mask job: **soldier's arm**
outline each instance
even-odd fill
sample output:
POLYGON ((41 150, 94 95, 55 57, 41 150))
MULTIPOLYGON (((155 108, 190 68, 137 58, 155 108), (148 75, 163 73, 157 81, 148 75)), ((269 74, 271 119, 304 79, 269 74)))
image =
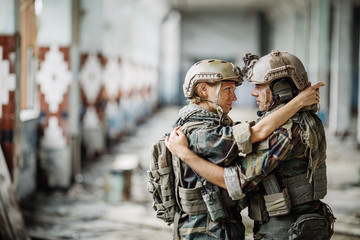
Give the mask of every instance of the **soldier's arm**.
POLYGON ((288 137, 293 125, 292 123, 278 129, 265 140, 258 145, 256 151, 241 158, 236 165, 224 169, 224 176, 228 191, 231 196, 236 199, 237 193, 246 193, 252 190, 270 173, 278 166, 281 161, 286 161, 294 148, 293 141, 288 137))
POLYGON ((238 166, 233 166, 225 168, 214 164, 198 156, 189 149, 187 139, 183 132, 177 128, 165 140, 166 145, 172 153, 177 156, 194 170, 198 174, 208 181, 223 188, 228 190, 230 195, 234 199, 238 199, 243 192, 247 192, 254 188, 263 178, 277 166, 278 162, 286 158, 287 154, 291 151, 292 147, 290 140, 287 136, 287 132, 283 129, 279 130, 272 134, 269 140, 271 144, 270 148, 259 150, 262 153, 256 152, 249 154, 241 159, 241 163, 246 163, 247 169, 241 168, 241 164, 238 166))
POLYGON ((166 145, 171 152, 178 157, 188 165, 198 174, 208 181, 221 187, 226 189, 226 186, 224 178, 224 168, 219 166, 204 159, 200 157, 190 150, 187 139, 184 133, 177 127, 170 135, 170 137, 166 137, 165 142, 166 145))
MULTIPOLYGON (((258 141, 264 139, 274 131, 278 127, 285 122, 303 106, 310 105, 314 102, 314 96, 316 97, 315 102, 319 101, 317 89, 325 84, 320 82, 315 85, 303 91, 292 101, 287 104, 287 108, 283 107, 283 111, 279 110, 263 119, 265 122, 259 122, 257 128, 254 126, 250 127, 250 131, 245 124, 234 127, 234 138, 239 150, 248 153, 252 151, 251 146, 251 142, 258 141), (248 132, 256 134, 256 131, 264 133, 266 131, 267 135, 259 135, 255 138, 248 132), (270 125, 264 131, 260 129, 266 125, 266 121, 269 121, 270 125), (284 112, 291 115, 284 117, 284 112)), ((226 188, 224 177, 224 170, 223 168, 201 158, 192 152, 188 147, 187 139, 183 132, 177 128, 172 132, 170 137, 172 142, 171 145, 168 137, 166 140, 166 144, 170 151, 181 159, 187 164, 196 172, 207 180, 223 188, 226 188)))
MULTIPOLYGON (((236 143, 233 138, 234 134, 232 126, 223 126, 219 125, 217 126, 209 126, 197 129, 191 132, 186 134, 186 136, 189 142, 189 147, 194 153, 211 162, 223 166, 228 165, 238 157, 239 150, 236 143)), ((248 145, 252 145, 249 142, 248 145)), ((249 132, 249 130, 246 131, 249 132)))
POLYGON ((258 142, 265 139, 267 137, 283 124, 291 117, 300 109, 304 106, 306 106, 319 103, 319 88, 325 85, 321 82, 319 82, 313 86, 310 86, 301 92, 297 96, 284 106, 278 110, 270 114, 260 121, 255 125, 252 125, 248 123, 243 123, 233 126, 233 138, 237 145, 239 152, 246 154, 252 153, 252 143, 258 142))
POLYGON ((251 144, 262 140, 269 136, 274 130, 283 124, 290 118, 299 110, 303 107, 319 103, 319 88, 326 84, 319 82, 314 85, 309 87, 301 92, 294 98, 282 108, 269 115, 250 128, 251 134, 251 144))

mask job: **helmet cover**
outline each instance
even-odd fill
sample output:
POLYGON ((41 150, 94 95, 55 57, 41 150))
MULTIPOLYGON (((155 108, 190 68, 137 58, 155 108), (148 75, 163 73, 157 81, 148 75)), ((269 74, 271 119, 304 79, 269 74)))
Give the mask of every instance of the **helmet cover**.
POLYGON ((193 65, 188 71, 185 77, 185 82, 184 80, 183 88, 184 96, 188 98, 194 97, 195 86, 199 83, 203 82, 208 83, 216 83, 222 81, 234 81, 236 86, 241 85, 243 81, 243 77, 242 73, 239 68, 239 67, 230 62, 224 60, 214 59, 206 59, 198 62, 193 65))
POLYGON ((256 55, 253 55, 249 53, 245 55, 243 59, 245 63, 243 70, 245 76, 250 83, 259 84, 269 84, 278 79, 289 77, 295 85, 298 90, 300 91, 306 88, 308 84, 308 79, 307 74, 303 65, 301 61, 295 56, 287 52, 281 52, 277 50, 273 50, 272 52, 260 58, 256 55))

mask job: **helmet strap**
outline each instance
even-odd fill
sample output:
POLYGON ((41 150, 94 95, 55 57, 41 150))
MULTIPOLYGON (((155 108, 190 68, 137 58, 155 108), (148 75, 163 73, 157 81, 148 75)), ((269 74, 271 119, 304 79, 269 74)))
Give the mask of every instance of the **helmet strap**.
POLYGON ((219 124, 220 125, 223 120, 224 116, 223 110, 219 104, 218 103, 219 95, 221 88, 221 82, 220 80, 217 84, 216 93, 215 92, 215 97, 214 101, 209 100, 201 98, 202 97, 196 96, 196 100, 199 102, 206 101, 211 103, 214 104, 215 108, 220 119, 219 124))
POLYGON ((219 95, 221 87, 221 82, 220 80, 217 84, 216 94, 215 95, 215 99, 213 103, 215 106, 217 112, 220 119, 219 124, 220 125, 223 119, 224 115, 223 110, 219 104, 218 103, 219 95))
POLYGON ((198 96, 195 96, 196 102, 199 103, 203 101, 209 101, 198 96))
POLYGON ((218 105, 219 91, 220 93, 221 86, 221 82, 220 80, 217 84, 217 87, 215 97, 214 104, 217 105, 218 105))

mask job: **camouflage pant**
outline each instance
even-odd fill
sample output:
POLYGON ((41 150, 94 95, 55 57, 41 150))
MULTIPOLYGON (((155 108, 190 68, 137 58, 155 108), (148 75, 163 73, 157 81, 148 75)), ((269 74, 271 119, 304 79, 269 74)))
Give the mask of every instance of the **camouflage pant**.
POLYGON ((181 240, 194 240, 192 239, 201 240, 213 240, 217 239, 230 240, 245 240, 245 228, 242 222, 240 213, 235 220, 223 220, 219 222, 212 222, 208 214, 201 214, 199 215, 188 216, 184 219, 181 219, 179 224, 178 231, 181 240))

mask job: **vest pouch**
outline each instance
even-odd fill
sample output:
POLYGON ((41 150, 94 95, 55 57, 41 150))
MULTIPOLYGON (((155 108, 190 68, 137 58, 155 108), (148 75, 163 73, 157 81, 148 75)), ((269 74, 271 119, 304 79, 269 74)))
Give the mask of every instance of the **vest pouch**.
POLYGON ((167 148, 165 144, 164 139, 159 139, 156 143, 152 145, 151 150, 150 166, 147 172, 148 176, 148 183, 147 188, 148 192, 152 194, 153 202, 152 206, 156 213, 156 217, 165 221, 168 225, 172 224, 174 220, 175 214, 178 210, 175 197, 174 180, 174 173, 172 165, 172 161, 173 157, 171 153, 167 148))
POLYGON ((320 213, 322 215, 327 219, 328 227, 328 239, 332 239, 331 238, 334 233, 334 225, 336 218, 333 213, 332 209, 325 203, 321 202, 320 213))
POLYGON ((291 206, 290 203, 290 199, 286 187, 282 192, 268 195, 264 195, 265 205, 267 210, 270 217, 277 216, 281 216, 290 213, 291 206))
POLYGON ((228 216, 225 208, 222 202, 222 198, 220 193, 220 189, 215 185, 211 184, 206 181, 203 184, 203 189, 201 192, 201 194, 206 206, 206 209, 212 221, 217 222, 222 219, 226 218, 228 216))
POLYGON ((247 194, 248 202, 248 206, 249 216, 252 220, 262 222, 266 222, 269 220, 269 216, 265 206, 264 195, 260 192, 250 192, 247 194))
POLYGON ((297 219, 290 227, 289 232, 288 230, 289 236, 289 240, 306 240, 310 239, 315 240, 325 240, 329 239, 328 236, 328 223, 325 217, 317 213, 313 213, 309 214, 306 214, 300 215, 297 219))

